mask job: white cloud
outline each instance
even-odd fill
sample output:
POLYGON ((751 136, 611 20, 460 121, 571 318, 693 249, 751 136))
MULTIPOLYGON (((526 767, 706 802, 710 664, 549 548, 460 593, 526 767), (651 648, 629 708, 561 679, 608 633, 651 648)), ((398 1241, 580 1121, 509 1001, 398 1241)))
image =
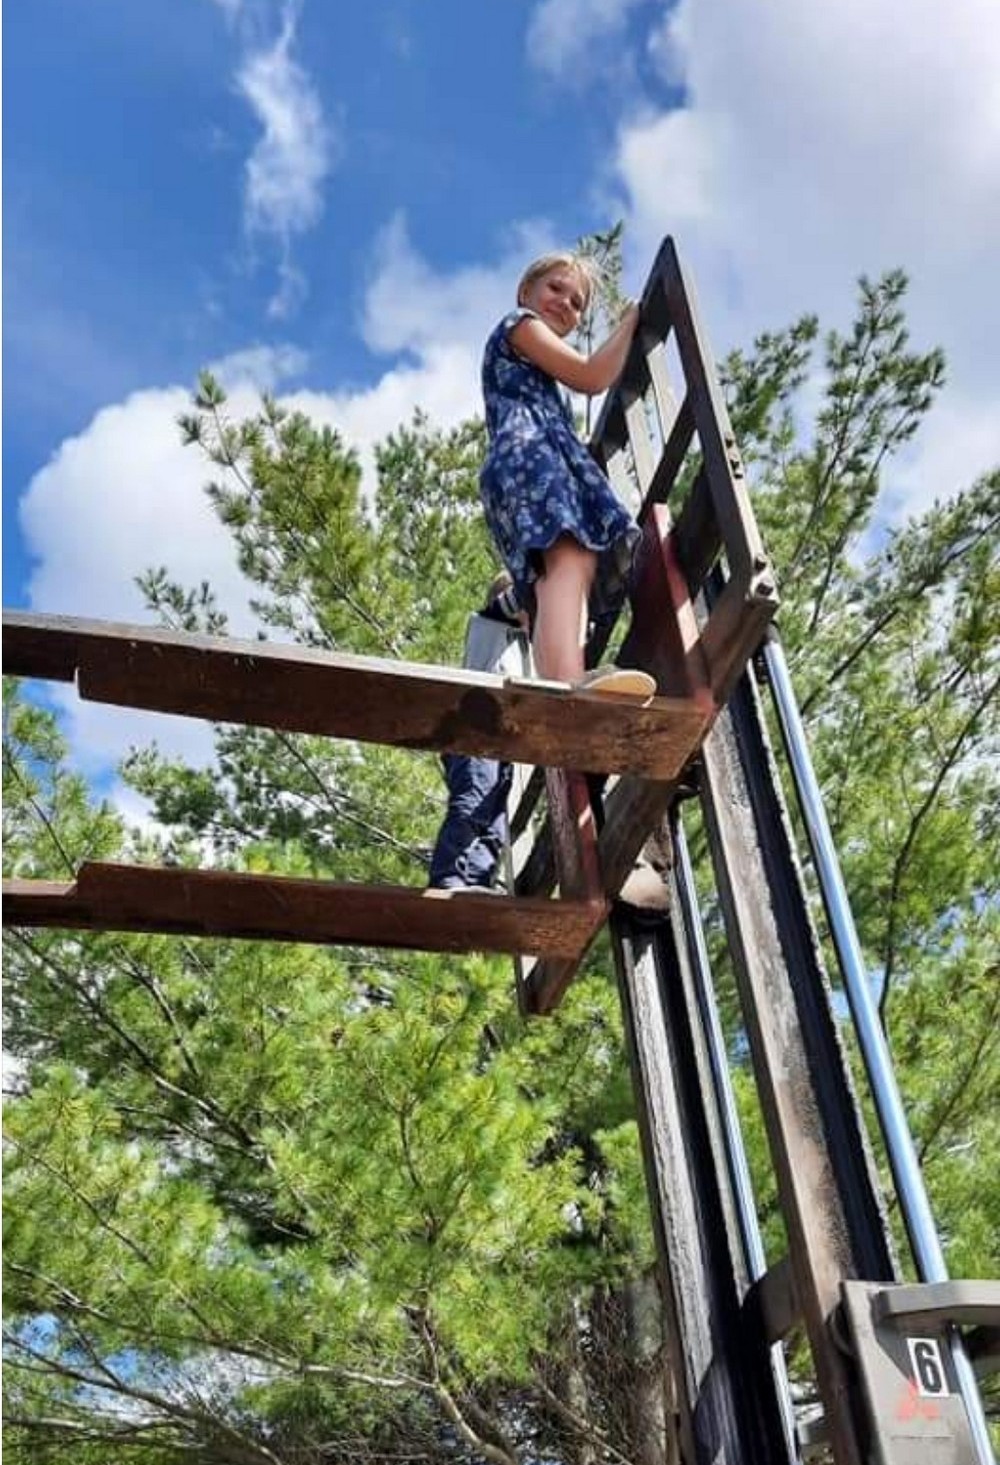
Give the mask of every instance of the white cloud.
POLYGON ((664 199, 669 199, 670 218, 677 224, 712 230, 717 215, 725 152, 724 118, 679 110, 660 114, 653 113, 623 129, 619 141, 618 167, 630 190, 632 207, 631 227, 654 254, 655 243, 663 233, 664 199))
MULTIPOLYGON (((285 319, 301 305, 307 291, 305 278, 292 262, 292 239, 316 225, 323 210, 323 184, 333 165, 337 148, 334 132, 324 116, 319 96, 303 67, 291 55, 296 36, 297 7, 288 2, 282 8, 280 33, 270 45, 247 51, 236 75, 237 89, 250 106, 263 131, 245 165, 245 223, 250 234, 273 238, 279 249, 279 287, 270 303, 269 314, 285 319)), ((240 6, 231 4, 225 7, 233 20, 241 16, 240 6)))
POLYGON ((949 359, 949 385, 925 432, 927 466, 920 466, 919 452, 899 473, 912 507, 923 505, 939 472, 931 463, 946 418, 963 429, 951 461, 963 465, 964 481, 1000 457, 1000 416, 994 406, 1000 387, 1000 294, 994 286, 1000 239, 1000 40, 993 0, 958 0, 944 11, 932 0, 844 0, 824 6, 777 0, 764 8, 750 0, 681 0, 650 39, 650 51, 670 84, 684 86, 685 107, 630 117, 621 125, 613 170, 629 216, 630 258, 638 274, 647 267, 663 234, 674 233, 697 281, 702 307, 718 350, 814 309, 827 324, 848 322, 855 278, 902 264, 913 280, 908 311, 916 346, 944 345, 949 359))
POLYGON ((529 61, 540 69, 560 79, 565 79, 574 71, 584 70, 589 74, 598 62, 606 63, 608 58, 604 48, 613 45, 626 23, 628 15, 643 0, 543 0, 534 12, 529 24, 526 44, 529 61))
POLYGON ((141 597, 131 578, 147 566, 164 562, 169 549, 171 571, 185 583, 210 577, 218 585, 224 602, 236 612, 245 594, 226 531, 216 521, 202 491, 211 469, 194 450, 182 448, 176 423, 177 414, 189 407, 188 392, 178 387, 133 392, 124 402, 100 410, 82 433, 63 442, 52 459, 32 478, 20 508, 28 552, 36 562, 28 582, 31 605, 45 610, 127 620, 142 612, 141 597))
POLYGON ((286 245, 283 250, 278 266, 279 283, 278 288, 268 303, 267 312, 269 319, 283 321, 294 315, 303 304, 308 294, 308 284, 304 273, 292 263, 290 251, 286 245))
POLYGON ((516 285, 529 259, 557 246, 550 224, 537 218, 512 224, 496 264, 463 266, 450 273, 437 272, 411 244, 404 215, 399 213, 382 229, 373 248, 373 273, 366 292, 360 325, 362 336, 372 351, 402 357, 373 387, 358 392, 318 395, 301 393, 290 399, 319 420, 335 422, 359 448, 367 487, 374 485, 374 444, 422 408, 438 426, 450 427, 482 411, 480 376, 483 344, 491 328, 515 303, 516 285))
POLYGON ((330 166, 329 139, 319 98, 302 68, 292 59, 291 49, 295 34, 295 14, 286 8, 280 35, 269 49, 248 56, 238 72, 237 84, 263 128, 263 134, 246 164, 246 194, 247 216, 250 227, 283 236, 310 228, 317 220, 322 208, 321 184, 330 166))
MULTIPOLYGON (((210 580, 237 634, 252 634, 256 625, 247 607, 247 585, 238 569, 229 534, 218 522, 203 491, 213 469, 196 450, 182 446, 175 419, 190 407, 188 390, 178 385, 144 389, 100 410, 81 433, 66 439, 30 482, 19 509, 32 569, 27 592, 33 609, 128 621, 144 614, 134 576, 152 564, 166 564, 173 577, 188 585, 210 580)), ((282 393, 283 402, 335 427, 371 461, 373 445, 422 407, 439 426, 452 426, 481 410, 479 375, 482 344, 492 324, 514 301, 515 285, 528 256, 552 246, 551 229, 539 220, 513 226, 499 263, 437 274, 412 246, 401 214, 382 231, 373 251, 375 263, 365 296, 360 327, 368 346, 395 359, 372 385, 327 393, 305 390, 282 393)), ((307 371, 309 357, 293 344, 248 346, 209 364, 230 395, 226 411, 233 420, 255 409, 259 390, 272 390, 307 371)))
POLYGON ((448 428, 481 411, 480 368, 483 342, 490 328, 514 302, 516 282, 528 257, 553 246, 550 228, 538 220, 514 225, 499 263, 491 266, 468 266, 447 274, 436 272, 411 244, 404 216, 399 213, 380 232, 373 250, 373 271, 367 287, 360 322, 361 335, 371 350, 397 359, 371 387, 331 393, 299 391, 286 399, 318 422, 335 426, 360 453, 365 492, 374 490, 374 445, 409 419, 419 406, 437 426, 448 428))
MULTIPOLYGON (((82 434, 66 440, 48 464, 31 480, 20 510, 26 545, 35 563, 28 586, 33 610, 129 622, 150 620, 133 577, 149 566, 164 564, 184 585, 210 580, 238 629, 251 627, 246 591, 228 535, 213 515, 203 492, 209 469, 193 450, 181 448, 175 418, 188 407, 188 394, 180 387, 142 391, 98 413, 82 434)), ((51 687, 51 698, 61 708, 75 763, 87 776, 100 777, 134 745, 156 740, 165 750, 199 763, 209 759, 212 739, 206 724, 81 702, 72 687, 51 687)))
MULTIPOLYGON (((83 432, 67 440, 31 481, 20 509, 26 543, 35 565, 28 585, 33 610, 124 621, 149 620, 133 577, 150 565, 166 565, 171 577, 188 586, 210 581, 236 635, 254 635, 256 624, 229 533, 218 522, 203 491, 213 469, 197 451, 180 445, 176 414, 189 409, 189 394, 179 386, 139 391, 97 413, 83 432)), ((439 426, 448 427, 481 410, 479 371, 482 342, 492 322, 512 303, 516 281, 529 249, 549 245, 541 225, 530 224, 512 231, 510 253, 493 269, 468 269, 450 277, 436 275, 412 248, 401 217, 382 234, 364 308, 363 328, 372 347, 399 356, 372 385, 330 393, 304 390, 282 393, 282 403, 336 429, 359 451, 367 493, 374 488, 374 444, 408 420, 419 405, 439 426)), ((201 723, 81 703, 72 689, 56 689, 78 765, 92 776, 105 775, 131 744, 156 740, 164 750, 198 763, 211 755, 209 730, 201 723)), ((236 420, 256 407, 258 393, 302 373, 308 361, 295 347, 256 345, 213 362, 211 369, 228 390, 227 415, 236 420)))
POLYGON ((446 274, 438 273, 413 249, 403 214, 397 214, 383 229, 375 242, 373 275, 367 289, 361 326, 363 338, 373 351, 389 353, 409 352, 421 356, 444 344, 460 344, 479 354, 490 326, 515 303, 515 286, 529 258, 555 247, 551 227, 541 220, 523 221, 512 228, 499 263, 489 266, 467 266, 446 274))
POLYGON ((236 351, 209 364, 208 370, 219 379, 229 392, 246 385, 260 391, 272 391, 279 383, 303 374, 308 367, 309 359, 307 353, 288 342, 272 346, 257 345, 236 351))
POLYGON ((921 432, 916 449, 903 454, 893 474, 895 493, 900 505, 923 509, 937 499, 945 500, 967 487, 984 472, 1000 465, 1000 430, 996 397, 986 401, 970 392, 947 394, 931 413, 921 432))
MULTIPOLYGON (((49 462, 32 478, 19 508, 25 543, 33 564, 27 589, 32 610, 128 622, 150 621, 134 577, 147 568, 162 565, 182 584, 193 587, 206 579, 213 587, 236 635, 253 636, 258 625, 248 605, 249 588, 239 569, 230 535, 217 520, 204 492, 212 467, 195 449, 182 447, 175 418, 190 407, 188 390, 178 386, 143 390, 97 413, 82 433, 65 440, 49 462)), ((211 749, 209 729, 202 723, 80 702, 71 688, 51 687, 52 698, 63 710, 77 763, 88 775, 106 772, 132 745, 157 740, 164 749, 197 762, 207 760, 211 749)), ((230 392, 227 410, 234 418, 254 409, 260 391, 303 369, 306 357, 296 348, 255 346, 221 359, 211 367, 230 392)))
POLYGON ((132 793, 119 778, 111 775, 131 749, 155 745, 166 756, 179 759, 194 767, 208 766, 213 760, 214 748, 211 726, 202 720, 81 701, 74 689, 60 686, 51 688, 50 701, 60 711, 63 731, 68 741, 73 767, 113 803, 130 823, 143 822, 133 817, 137 811, 149 811, 149 802, 132 793))

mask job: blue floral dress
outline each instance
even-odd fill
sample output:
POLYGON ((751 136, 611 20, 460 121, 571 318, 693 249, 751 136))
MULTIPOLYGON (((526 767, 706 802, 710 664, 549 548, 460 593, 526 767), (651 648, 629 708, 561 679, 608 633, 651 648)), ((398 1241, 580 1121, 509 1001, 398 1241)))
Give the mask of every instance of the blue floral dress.
POLYGON ((616 612, 622 603, 640 531, 577 434, 567 397, 553 378, 515 352, 508 336, 518 321, 535 313, 523 307, 507 314, 485 343, 482 380, 490 448, 479 482, 488 528, 512 577, 522 605, 534 606, 533 583, 543 571, 542 552, 567 533, 599 557, 590 603, 591 615, 598 620, 616 612))

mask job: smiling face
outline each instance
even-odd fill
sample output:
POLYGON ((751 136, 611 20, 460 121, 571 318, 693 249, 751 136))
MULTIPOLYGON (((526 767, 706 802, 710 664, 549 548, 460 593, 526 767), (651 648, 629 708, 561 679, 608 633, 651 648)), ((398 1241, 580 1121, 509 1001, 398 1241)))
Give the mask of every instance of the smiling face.
POLYGON ((588 283, 579 270, 567 265, 557 265, 526 285, 521 292, 519 303, 535 311, 547 325, 561 337, 565 337, 578 325, 589 295, 588 283))

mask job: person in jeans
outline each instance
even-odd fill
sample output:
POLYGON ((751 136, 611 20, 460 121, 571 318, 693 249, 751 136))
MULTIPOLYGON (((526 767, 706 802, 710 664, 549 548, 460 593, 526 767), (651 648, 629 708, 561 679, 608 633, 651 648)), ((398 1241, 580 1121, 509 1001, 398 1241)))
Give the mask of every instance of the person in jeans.
MULTIPOLYGON (((512 765, 493 758, 458 754, 444 754, 442 760, 448 791, 447 809, 433 850, 429 878, 430 889, 492 891, 502 855, 507 832, 507 804, 512 781, 512 765)), ((485 606, 469 618, 463 664, 468 669, 518 676, 525 674, 527 651, 527 617, 515 599, 512 577, 504 571, 491 585, 485 606)))
MULTIPOLYGON (((494 892, 494 884, 503 853, 507 831, 507 807, 513 772, 511 764, 491 758, 447 753, 442 759, 448 791, 448 804, 432 855, 428 887, 456 892, 494 892)), ((491 585, 485 606, 469 618, 463 663, 466 668, 510 676, 523 676, 528 668, 528 616, 519 605, 510 574, 503 571, 491 585)), ((670 858, 653 837, 641 853, 617 897, 620 903, 658 922, 670 903, 666 879, 670 858)))

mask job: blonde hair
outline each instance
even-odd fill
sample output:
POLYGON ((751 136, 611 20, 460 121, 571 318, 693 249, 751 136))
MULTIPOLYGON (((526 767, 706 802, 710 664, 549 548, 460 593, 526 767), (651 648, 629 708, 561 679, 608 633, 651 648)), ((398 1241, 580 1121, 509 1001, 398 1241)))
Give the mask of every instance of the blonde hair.
POLYGON ((545 253, 527 266, 518 283, 516 297, 519 304, 523 304, 523 295, 535 282, 556 268, 571 269, 577 273, 584 287, 585 296, 584 307, 588 306, 600 281, 600 271, 595 261, 587 256, 568 251, 545 253))

